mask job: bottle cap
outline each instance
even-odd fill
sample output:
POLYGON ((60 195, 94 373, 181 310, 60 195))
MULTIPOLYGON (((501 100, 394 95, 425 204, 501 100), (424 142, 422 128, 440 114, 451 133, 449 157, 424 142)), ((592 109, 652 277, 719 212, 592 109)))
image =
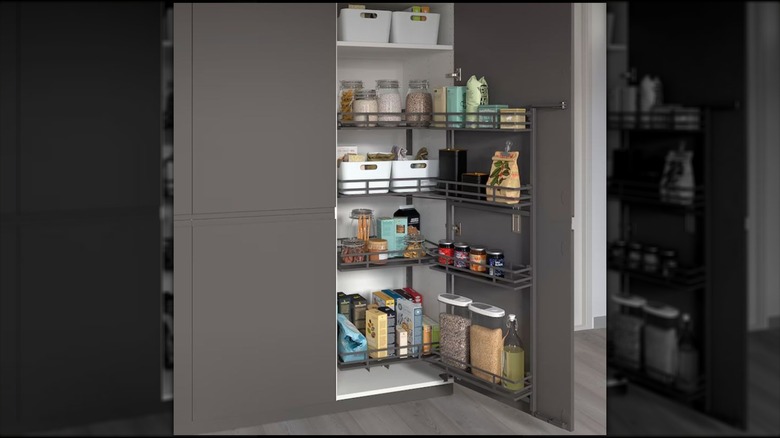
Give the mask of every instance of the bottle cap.
POLYGON ((415 207, 412 205, 402 205, 398 207, 400 208, 398 209, 411 209, 415 207))

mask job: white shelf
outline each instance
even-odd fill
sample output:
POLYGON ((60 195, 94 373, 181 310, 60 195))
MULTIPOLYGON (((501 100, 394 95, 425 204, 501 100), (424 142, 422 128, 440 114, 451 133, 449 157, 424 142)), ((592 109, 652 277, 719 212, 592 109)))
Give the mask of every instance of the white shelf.
POLYGON ((454 50, 452 45, 434 45, 412 44, 386 43, 356 42, 337 41, 337 48, 338 56, 343 57, 352 57, 375 56, 378 54, 389 57, 401 57, 430 54, 432 52, 445 52, 454 50))
POLYGON ((392 364, 388 367, 377 367, 371 368, 370 372, 365 369, 356 369, 337 372, 337 400, 342 400, 376 395, 449 384, 453 384, 451 380, 445 383, 439 374, 443 371, 425 362, 416 362, 412 363, 400 363, 392 364))

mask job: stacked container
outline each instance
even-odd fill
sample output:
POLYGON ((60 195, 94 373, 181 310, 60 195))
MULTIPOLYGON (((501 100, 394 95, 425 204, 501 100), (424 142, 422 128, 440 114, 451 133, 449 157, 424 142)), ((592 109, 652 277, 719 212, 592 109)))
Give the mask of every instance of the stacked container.
POLYGON ((667 305, 644 304, 643 308, 646 318, 646 323, 644 327, 644 354, 645 372, 651 377, 665 383, 673 382, 678 371, 677 320, 680 310, 667 305))
POLYGON ((484 380, 497 384, 501 383, 503 345, 503 324, 505 313, 503 309, 484 303, 473 303, 468 306, 471 321, 470 334, 470 361, 472 374, 484 380))
POLYGON ((642 307, 647 303, 645 299, 637 296, 625 295, 627 296, 613 295, 612 300, 620 305, 618 313, 613 316, 614 321, 610 321, 611 328, 610 339, 613 342, 615 358, 625 367, 635 370, 640 370, 642 363, 642 335, 644 324, 642 307))
POLYGON ((469 356, 469 330, 471 323, 468 307, 473 301, 469 298, 453 294, 440 294, 438 298, 440 309, 439 319, 440 331, 440 352, 443 362, 451 366, 464 370, 468 368, 469 356))

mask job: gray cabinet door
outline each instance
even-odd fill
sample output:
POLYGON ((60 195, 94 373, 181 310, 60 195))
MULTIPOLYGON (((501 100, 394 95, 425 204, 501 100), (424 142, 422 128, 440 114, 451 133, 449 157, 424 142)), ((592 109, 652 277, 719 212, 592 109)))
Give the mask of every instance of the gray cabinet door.
POLYGON ((334 207, 335 201, 333 148, 336 144, 335 115, 336 101, 336 21, 331 4, 194 3, 192 7, 192 213, 241 212, 303 208, 334 207))
POLYGON ((292 215, 193 221, 191 232, 184 226, 175 227, 176 250, 175 369, 175 398, 174 433, 198 433, 261 424, 285 412, 289 415, 307 406, 335 401, 336 354, 333 341, 337 326, 333 316, 336 276, 333 242, 336 220, 328 214, 292 215), (179 249, 186 252, 191 249, 191 260, 185 255, 179 257, 179 249))
MULTIPOLYGON (((536 264, 533 268, 536 285, 536 367, 534 379, 535 414, 567 429, 573 428, 573 264, 571 218, 573 214, 572 181, 573 176, 572 113, 568 110, 538 110, 536 129, 536 185, 533 190, 537 219, 535 234, 536 244, 536 264)), ((571 7, 570 3, 530 4, 493 4, 488 9, 477 3, 457 3, 455 7, 455 66, 462 69, 463 86, 470 75, 485 76, 488 82, 491 103, 529 106, 549 104, 571 100, 571 7)), ((483 171, 489 168, 493 152, 503 147, 505 140, 512 139, 520 151, 521 178, 527 183, 530 135, 520 139, 501 133, 458 133, 454 137, 459 147, 468 149, 468 168, 483 171)), ((488 226, 486 221, 468 223, 470 215, 462 213, 464 229, 472 230, 471 239, 482 242, 513 242, 519 239, 511 233, 508 219, 495 227, 488 226)), ((529 300, 502 291, 473 292, 497 305, 521 311, 529 300)), ((456 288, 470 286, 455 281, 456 288)))

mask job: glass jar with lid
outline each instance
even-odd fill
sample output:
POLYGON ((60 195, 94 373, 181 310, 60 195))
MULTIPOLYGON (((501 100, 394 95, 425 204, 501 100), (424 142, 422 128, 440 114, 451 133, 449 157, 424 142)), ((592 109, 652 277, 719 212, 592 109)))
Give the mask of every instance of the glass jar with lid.
POLYGON ((357 263, 365 261, 366 245, 366 241, 356 238, 347 238, 342 241, 341 250, 342 263, 357 263))
POLYGON ((659 265, 658 248, 654 246, 647 246, 644 248, 643 263, 643 270, 648 273, 656 274, 659 270, 659 265))
POLYGON ((471 246, 470 253, 470 270, 477 272, 483 272, 483 273, 487 271, 486 260, 487 262, 487 255, 485 247, 475 246, 471 246))
POLYGON ((353 237, 367 242, 375 233, 375 226, 373 210, 369 209, 353 209, 350 216, 355 234, 353 237))
POLYGON ((381 80, 377 80, 376 91, 379 112, 378 123, 381 126, 398 126, 401 121, 401 98, 399 88, 399 82, 396 80, 385 79, 381 80))
POLYGON ((355 97, 356 91, 363 88, 363 84, 362 80, 340 80, 339 99, 339 110, 341 114, 339 120, 342 122, 352 122, 354 119, 352 114, 353 110, 353 104, 355 97))
POLYGON ((665 277, 670 278, 675 276, 677 272, 678 264, 676 251, 672 249, 667 249, 661 252, 661 263, 660 261, 661 274, 665 277))
POLYGON ((409 80, 408 89, 406 96, 406 121, 408 126, 425 127, 429 125, 431 120, 431 114, 433 110, 433 102, 432 95, 429 89, 429 85, 427 80, 409 80))
POLYGON ((378 106, 376 91, 372 89, 360 89, 355 92, 355 99, 352 106, 355 125, 363 127, 372 127, 376 126, 378 106))
POLYGON ((423 235, 419 233, 414 233, 410 234, 406 234, 405 241, 406 246, 403 254, 405 258, 421 258, 426 255, 425 250, 423 246, 425 240, 423 235))
POLYGON ((642 251, 642 244, 635 242, 631 242, 628 246, 628 252, 626 255, 626 267, 630 270, 639 270, 642 265, 642 260, 643 256, 642 251))

